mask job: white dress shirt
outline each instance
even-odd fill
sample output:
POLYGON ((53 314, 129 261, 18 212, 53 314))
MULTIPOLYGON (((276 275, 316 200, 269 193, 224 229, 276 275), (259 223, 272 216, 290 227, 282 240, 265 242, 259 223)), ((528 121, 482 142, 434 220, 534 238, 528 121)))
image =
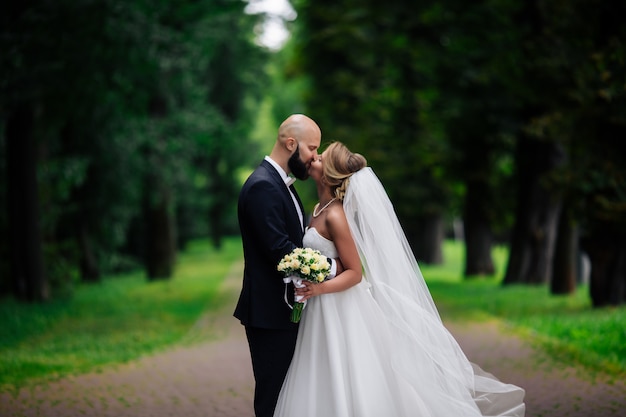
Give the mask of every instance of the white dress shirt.
POLYGON ((273 160, 268 156, 265 156, 265 160, 269 162, 277 171, 280 174, 288 189, 292 198, 293 203, 298 213, 302 229, 304 231, 304 216, 302 212, 299 204, 295 196, 289 187, 295 180, 295 178, 288 176, 281 166, 273 160))

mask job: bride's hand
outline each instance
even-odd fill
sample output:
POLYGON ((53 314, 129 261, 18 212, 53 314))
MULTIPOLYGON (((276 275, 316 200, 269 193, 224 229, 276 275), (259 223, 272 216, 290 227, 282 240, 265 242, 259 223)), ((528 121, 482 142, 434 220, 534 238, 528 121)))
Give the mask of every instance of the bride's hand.
POLYGON ((295 289, 295 295, 303 297, 301 302, 313 297, 321 294, 319 286, 320 284, 313 283, 308 281, 303 281, 304 287, 295 289))

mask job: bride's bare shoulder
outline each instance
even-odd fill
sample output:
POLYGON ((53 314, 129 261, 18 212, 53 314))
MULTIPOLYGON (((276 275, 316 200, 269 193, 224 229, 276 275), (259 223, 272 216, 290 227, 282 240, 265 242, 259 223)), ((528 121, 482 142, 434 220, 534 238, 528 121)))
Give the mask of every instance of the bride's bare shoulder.
POLYGON ((325 219, 326 223, 326 227, 330 230, 335 230, 340 229, 348 225, 345 213, 342 204, 338 203, 334 203, 328 208, 328 212, 325 219))

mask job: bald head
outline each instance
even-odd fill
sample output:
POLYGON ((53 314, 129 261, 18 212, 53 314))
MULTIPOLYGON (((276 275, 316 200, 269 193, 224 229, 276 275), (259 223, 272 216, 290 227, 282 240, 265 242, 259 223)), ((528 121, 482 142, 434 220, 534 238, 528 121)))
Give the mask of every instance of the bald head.
POLYGON ((302 164, 308 169, 312 160, 317 156, 317 151, 321 142, 321 131, 317 123, 307 116, 302 114, 293 114, 282 122, 278 130, 277 140, 270 156, 273 160, 280 164, 287 173, 291 173, 292 171, 288 164, 290 157, 299 158, 302 164), (293 155, 297 151, 300 155, 293 155))
POLYGON ((283 142, 284 143, 290 136, 299 142, 307 136, 319 136, 321 139, 321 131, 317 124, 312 119, 305 115, 301 114, 293 114, 280 124, 278 135, 278 141, 283 142))

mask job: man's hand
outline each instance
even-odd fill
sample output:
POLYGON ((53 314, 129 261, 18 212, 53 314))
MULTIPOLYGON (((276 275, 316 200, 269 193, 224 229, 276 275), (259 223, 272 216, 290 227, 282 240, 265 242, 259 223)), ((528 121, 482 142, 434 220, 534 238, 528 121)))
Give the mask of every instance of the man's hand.
POLYGON ((342 264, 339 258, 327 258, 330 264, 331 263, 333 267, 332 269, 331 267, 331 274, 325 278, 325 281, 330 280, 334 278, 343 272, 345 269, 342 264))
POLYGON ((342 264, 340 258, 334 258, 334 260, 336 263, 336 275, 334 276, 337 276, 342 273, 345 269, 342 264))

